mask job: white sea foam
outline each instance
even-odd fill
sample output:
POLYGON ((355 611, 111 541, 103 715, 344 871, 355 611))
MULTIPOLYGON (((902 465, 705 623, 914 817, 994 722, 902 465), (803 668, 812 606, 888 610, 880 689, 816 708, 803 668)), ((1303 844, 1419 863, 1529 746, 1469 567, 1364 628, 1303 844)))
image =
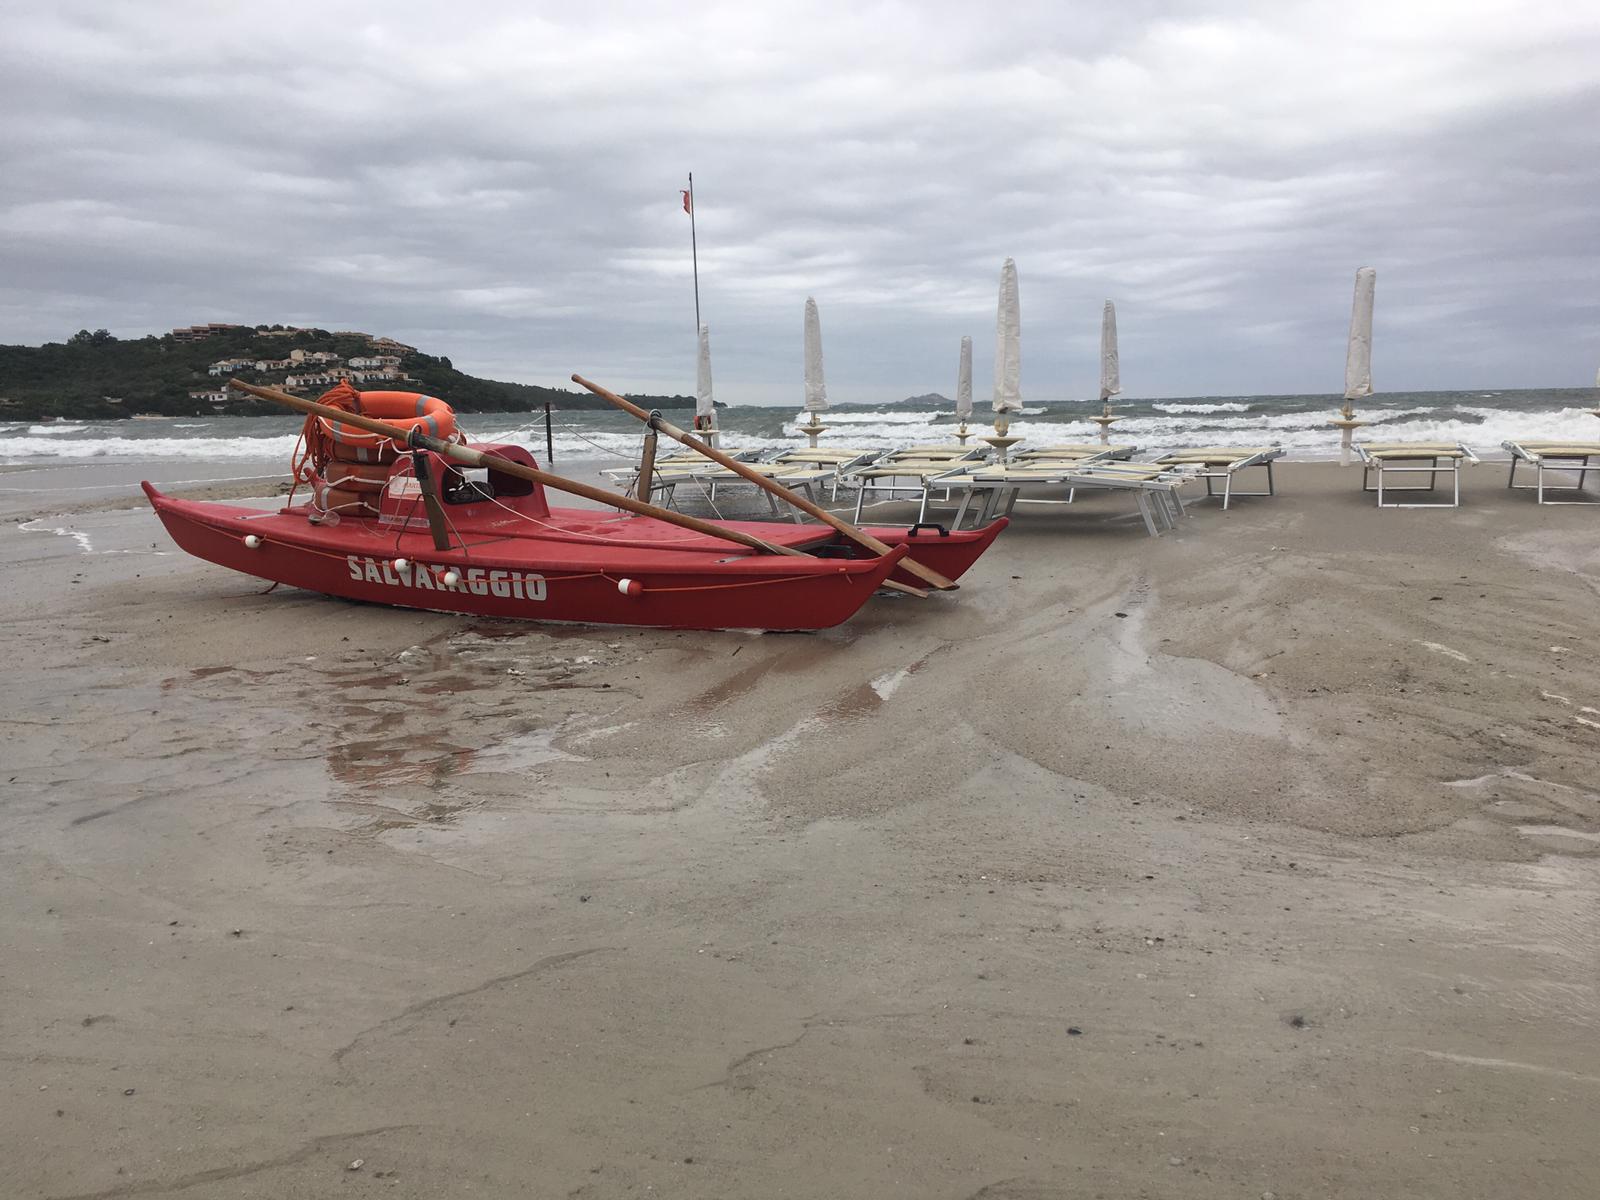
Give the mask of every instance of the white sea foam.
POLYGON ((1247 403, 1233 402, 1211 404, 1189 403, 1156 403, 1151 406, 1158 411, 1172 415, 1208 414, 1217 413, 1242 413, 1248 411, 1250 407, 1247 403))
POLYGON ((197 459, 202 460, 250 459, 287 461, 297 441, 297 436, 234 438, 140 438, 107 437, 57 440, 43 436, 0 438, 0 460, 11 461, 50 458, 75 459, 110 458, 137 460, 197 459))
MULTIPOLYGON (((941 414, 935 411, 889 412, 830 410, 818 415, 824 425, 862 424, 928 424, 941 414)), ((806 415, 802 411, 793 423, 803 423, 806 415)))
MULTIPOLYGON (((263 427, 241 418, 210 422, 130 425, 126 422, 15 424, 0 428, 0 462, 37 464, 42 461, 255 461, 286 466, 298 438, 281 422, 270 436, 216 436, 232 429, 250 432, 263 427)), ((1227 400, 1214 403, 1179 401, 1123 406, 1110 438, 1152 452, 1188 446, 1278 444, 1297 457, 1331 457, 1338 447, 1338 433, 1330 424, 1336 408, 1275 410, 1270 401, 1227 400)), ((1435 406, 1357 407, 1359 439, 1397 441, 1461 441, 1481 452, 1498 453, 1502 442, 1514 438, 1551 439, 1600 436, 1585 408, 1573 406, 1536 409, 1505 409, 1461 403, 1464 397, 1435 406)), ((948 412, 857 410, 824 412, 824 445, 892 448, 954 441, 956 425, 948 412)), ((576 411, 559 414, 554 430, 555 460, 638 461, 642 431, 609 414, 576 411)), ((723 448, 766 451, 805 445, 797 421, 767 410, 735 409, 724 412, 723 448)), ((1098 441, 1100 430, 1088 417, 1098 406, 1053 406, 1027 409, 1012 419, 1010 433, 1035 443, 1098 441)), ((502 441, 524 445, 542 459, 545 445, 544 421, 508 415, 476 414, 466 418, 474 441, 502 441)), ((968 426, 975 440, 987 434, 992 415, 982 405, 968 426)))

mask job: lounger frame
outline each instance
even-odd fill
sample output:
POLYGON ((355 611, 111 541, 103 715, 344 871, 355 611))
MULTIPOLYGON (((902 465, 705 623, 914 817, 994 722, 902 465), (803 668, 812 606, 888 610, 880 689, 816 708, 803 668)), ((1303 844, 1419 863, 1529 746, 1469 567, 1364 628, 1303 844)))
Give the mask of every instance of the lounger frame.
MULTIPOLYGON (((982 467, 939 482, 966 491, 952 524, 958 529, 980 491, 985 494, 975 510, 974 526, 982 526, 1001 515, 1010 516, 1018 503, 1063 506, 1073 503, 1079 490, 1132 491, 1138 513, 1151 537, 1176 527, 1178 519, 1185 515, 1179 487, 1191 474, 1164 470, 1153 477, 1137 478, 1116 468, 1120 465, 1102 461, 1097 468, 1094 463, 1027 464, 1025 476, 998 467, 987 478, 982 467), (1022 489, 1029 486, 1066 487, 1066 498, 1021 497, 1022 489)), ((1141 464, 1125 464, 1128 469, 1141 464)))
POLYGON ((1213 454, 1202 451, 1176 451, 1162 457, 1157 462, 1200 467, 1195 477, 1206 480, 1206 498, 1221 498, 1223 510, 1227 510, 1234 497, 1275 497, 1274 462, 1286 453, 1279 445, 1252 450, 1230 457, 1223 451, 1213 454), (1234 489, 1234 477, 1236 473, 1258 467, 1264 468, 1266 477, 1266 491, 1234 489), (1215 489, 1214 480, 1223 480, 1220 492, 1215 489))
POLYGON ((1470 448, 1458 443, 1452 446, 1388 444, 1372 445, 1356 443, 1355 448, 1363 463, 1362 491, 1376 494, 1378 508, 1454 508, 1460 505, 1460 472, 1464 463, 1476 464, 1480 461, 1470 448), (1452 486, 1451 499, 1447 501, 1413 502, 1386 500, 1385 493, 1435 493, 1439 474, 1449 474, 1452 486), (1385 485, 1385 475, 1428 474, 1430 481, 1425 485, 1385 485), (1424 463, 1428 465, 1399 465, 1405 463, 1424 463))
MULTIPOLYGON (((921 457, 913 450, 892 452, 841 475, 841 483, 858 488, 853 520, 858 524, 869 495, 881 495, 884 499, 871 501, 875 503, 887 502, 901 496, 919 498, 918 522, 925 520, 933 493, 941 480, 960 476, 966 470, 981 464, 987 451, 983 446, 966 448, 961 456, 921 457)), ((944 499, 951 498, 947 488, 944 499)))
MULTIPOLYGON (((676 489, 682 484, 692 484, 704 488, 709 502, 715 505, 719 489, 731 486, 746 486, 756 488, 765 499, 770 512, 776 516, 786 513, 797 523, 806 519, 799 509, 788 506, 780 510, 775 496, 738 473, 708 460, 704 467, 682 467, 674 469, 659 469, 654 473, 650 493, 652 500, 659 492, 662 498, 657 502, 668 508, 675 506, 676 489)), ((793 491, 801 493, 814 503, 820 502, 819 492, 835 478, 835 472, 829 468, 795 468, 764 472, 767 477, 793 491)), ((743 464, 757 469, 772 465, 758 462, 748 462, 743 464)))
POLYGON ((1535 490, 1538 505, 1583 505, 1600 503, 1600 495, 1589 497, 1585 490, 1586 475, 1591 471, 1600 472, 1600 462, 1592 463, 1591 459, 1600 459, 1600 444, 1592 448, 1571 443, 1546 443, 1507 440, 1501 444, 1511 455, 1507 487, 1514 490, 1535 490), (1544 477, 1547 470, 1564 474, 1578 473, 1577 484, 1547 484, 1544 477), (1535 468, 1536 480, 1533 484, 1518 484, 1516 480, 1517 468, 1523 462, 1535 468), (1547 491, 1577 493, 1578 499, 1548 499, 1547 491))

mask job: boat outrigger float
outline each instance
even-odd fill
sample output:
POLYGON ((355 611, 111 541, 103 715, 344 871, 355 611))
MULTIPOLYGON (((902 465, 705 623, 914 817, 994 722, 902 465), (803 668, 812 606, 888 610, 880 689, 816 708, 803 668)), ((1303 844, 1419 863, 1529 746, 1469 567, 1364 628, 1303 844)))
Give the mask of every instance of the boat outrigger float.
MULTIPOLYGON (((310 484, 311 500, 272 511, 167 497, 146 481, 143 488, 175 543, 194 556, 259 578, 354 600, 488 617, 694 629, 806 630, 829 627, 848 619, 880 588, 926 598, 929 589, 950 590, 1005 526, 1003 518, 979 530, 951 531, 932 525, 857 528, 753 471, 751 480, 812 516, 818 524, 703 520, 543 470, 524 447, 507 444, 468 445, 455 429, 454 413, 438 399, 410 393, 359 392, 344 384, 315 401, 234 380, 230 387, 307 413, 303 447, 295 463, 296 486, 310 484), (571 494, 623 511, 549 507, 546 488, 571 494), (482 478, 467 478, 462 467, 486 472, 482 478)), ((738 471, 742 464, 601 387, 575 376, 576 382, 648 423, 647 457, 659 431, 738 471)))

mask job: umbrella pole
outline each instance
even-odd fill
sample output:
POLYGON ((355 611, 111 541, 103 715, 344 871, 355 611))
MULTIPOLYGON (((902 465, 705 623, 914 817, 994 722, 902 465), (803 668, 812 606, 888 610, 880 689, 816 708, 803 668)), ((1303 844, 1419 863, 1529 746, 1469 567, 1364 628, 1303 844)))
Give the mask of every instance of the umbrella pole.
MULTIPOLYGON (((890 553, 890 548, 884 543, 748 466, 690 436, 664 419, 660 414, 647 412, 619 395, 574 373, 572 381, 684 445, 715 461, 749 481, 835 529, 853 542, 878 554, 890 553)), ((901 561, 901 567, 938 590, 954 590, 960 585, 909 557, 901 561)))

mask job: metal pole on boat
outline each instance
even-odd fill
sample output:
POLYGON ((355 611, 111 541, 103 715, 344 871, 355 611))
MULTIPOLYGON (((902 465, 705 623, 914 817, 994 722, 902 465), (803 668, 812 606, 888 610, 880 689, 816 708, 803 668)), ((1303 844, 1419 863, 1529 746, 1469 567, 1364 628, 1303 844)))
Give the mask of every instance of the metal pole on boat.
POLYGON ((689 188, 685 194, 685 206, 691 218, 691 240, 695 305, 695 326, 698 336, 701 324, 698 288, 698 274, 696 220, 694 208, 694 192, 692 171, 688 175, 689 188))
POLYGON ((553 448, 552 419, 551 403, 547 400, 544 404, 544 419, 547 450, 547 463, 553 464, 554 459, 553 448))

